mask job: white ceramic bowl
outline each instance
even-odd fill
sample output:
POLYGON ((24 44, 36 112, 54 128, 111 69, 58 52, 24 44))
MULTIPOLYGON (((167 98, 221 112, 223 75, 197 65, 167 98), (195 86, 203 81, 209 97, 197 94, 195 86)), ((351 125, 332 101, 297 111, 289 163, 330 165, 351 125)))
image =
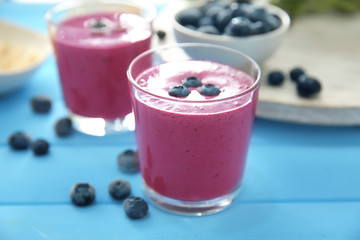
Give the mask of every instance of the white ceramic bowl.
POLYGON ((47 35, 29 29, 6 21, 0 20, 0 32, 5 34, 0 34, 0 51, 7 51, 9 54, 1 53, 1 61, 0 78, 0 94, 8 93, 22 86, 34 73, 44 61, 50 52, 51 47, 47 35), (4 57, 13 59, 14 60, 9 60, 4 57), (12 67, 6 67, 4 66, 11 66, 12 67))
MULTIPOLYGON (((237 37, 222 35, 215 35, 199 32, 183 26, 177 22, 177 15, 185 9, 181 8, 176 14, 173 20, 173 25, 175 37, 177 42, 183 43, 196 42, 221 45, 240 51, 247 55, 260 64, 270 57, 276 50, 279 46, 284 36, 290 25, 290 16, 283 10, 276 6, 268 4, 258 4, 257 6, 264 7, 269 12, 279 17, 281 24, 277 29, 266 33, 242 37, 237 37)), ((200 7, 199 5, 190 7, 200 7)))

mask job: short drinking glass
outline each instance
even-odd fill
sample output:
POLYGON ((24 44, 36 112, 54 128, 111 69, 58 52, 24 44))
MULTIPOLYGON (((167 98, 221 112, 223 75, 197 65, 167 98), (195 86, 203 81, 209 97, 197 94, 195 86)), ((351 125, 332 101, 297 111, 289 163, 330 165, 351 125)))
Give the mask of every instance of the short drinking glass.
POLYGON ((131 104, 126 71, 133 58, 150 48, 152 32, 151 24, 156 14, 154 6, 144 1, 140 2, 121 0, 75 0, 62 2, 49 9, 45 16, 48 24, 48 29, 54 48, 64 99, 75 128, 81 132, 93 135, 103 135, 125 130, 133 130, 134 126, 131 104))
POLYGON ((260 69, 254 61, 245 55, 237 51, 216 45, 196 43, 188 43, 161 47, 144 52, 134 59, 128 68, 128 77, 131 85, 133 106, 136 125, 135 129, 139 158, 145 193, 150 200, 162 208, 170 211, 184 214, 199 215, 217 212, 230 205, 239 193, 243 177, 249 142, 251 135, 260 82, 260 69))

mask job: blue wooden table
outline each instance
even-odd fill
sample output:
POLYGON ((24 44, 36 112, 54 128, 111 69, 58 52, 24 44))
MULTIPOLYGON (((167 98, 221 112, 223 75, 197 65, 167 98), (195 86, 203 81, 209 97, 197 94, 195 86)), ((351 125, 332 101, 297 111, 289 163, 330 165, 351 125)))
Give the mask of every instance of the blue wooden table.
MULTIPOLYGON (((119 153, 127 149, 137 149, 133 132, 103 137, 94 137, 76 133, 68 138, 57 138, 54 129, 54 123, 61 117, 67 116, 60 88, 54 57, 50 56, 44 64, 28 82, 24 87, 13 93, 0 97, 0 240, 62 240, 175 239, 254 239, 258 240, 273 239, 280 240, 299 239, 303 240, 324 239, 360 239, 360 127, 336 127, 314 126, 278 122, 262 119, 256 119, 249 151, 248 160, 242 193, 231 207, 220 213, 203 217, 189 217, 176 215, 161 211, 150 204, 149 214, 145 219, 134 221, 126 217, 120 202, 113 201, 107 191, 108 184, 115 178, 127 178, 132 184, 132 194, 143 197, 140 174, 124 174, 117 169, 116 158, 119 153), (51 145, 49 154, 41 157, 34 156, 30 150, 17 152, 11 150, 7 142, 9 135, 18 130, 25 131, 32 135, 32 139, 43 138, 49 141, 51 145), (81 208, 72 205, 69 196, 70 187, 77 182, 89 182, 96 188, 96 202, 89 207, 81 208), (33 113, 29 103, 30 99, 37 94, 48 94, 53 100, 53 107, 50 113, 41 115, 33 113)), ((43 15, 50 5, 28 5, 4 2, 0 6, 0 17, 46 33, 46 26, 43 15)))

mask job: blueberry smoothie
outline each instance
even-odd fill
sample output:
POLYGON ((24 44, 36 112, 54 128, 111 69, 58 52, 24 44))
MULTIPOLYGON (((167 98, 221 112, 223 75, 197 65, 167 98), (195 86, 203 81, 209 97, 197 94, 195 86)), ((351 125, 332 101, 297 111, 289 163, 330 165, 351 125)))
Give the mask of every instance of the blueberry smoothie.
POLYGON ((95 118, 103 118, 107 120, 111 120, 124 117, 132 111, 129 91, 126 74, 126 70, 132 59, 142 52, 150 48, 151 36, 151 28, 149 23, 144 19, 134 14, 128 13, 118 13, 100 12, 80 16, 70 17, 60 22, 52 36, 60 77, 62 84, 64 98, 67 106, 72 113, 81 116, 95 118))
POLYGON ((136 123, 136 136, 141 170, 145 184, 156 193, 169 198, 184 201, 205 201, 229 194, 240 187, 244 171, 246 157, 255 111, 258 90, 252 91, 246 94, 241 94, 252 86, 255 80, 244 72, 235 68, 215 62, 200 60, 187 60, 183 61, 170 62, 151 67, 139 74, 134 80, 140 89, 135 92, 133 101, 136 123), (205 87, 214 88, 209 91, 204 91, 205 87))

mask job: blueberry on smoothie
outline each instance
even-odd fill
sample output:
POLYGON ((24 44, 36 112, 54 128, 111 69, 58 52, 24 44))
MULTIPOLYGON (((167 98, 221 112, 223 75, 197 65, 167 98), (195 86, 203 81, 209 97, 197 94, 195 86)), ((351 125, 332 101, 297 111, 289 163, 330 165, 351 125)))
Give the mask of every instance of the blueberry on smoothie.
POLYGON ((100 30, 105 28, 108 27, 107 21, 104 19, 91 19, 89 22, 89 27, 94 30, 100 30))
POLYGON ((134 219, 139 219, 143 218, 147 215, 148 211, 148 206, 147 202, 143 199, 139 197, 137 197, 133 196, 135 197, 130 197, 125 200, 123 204, 123 207, 126 214, 129 218, 134 219))
POLYGON ((170 96, 179 97, 185 97, 189 95, 190 94, 190 90, 185 86, 181 85, 177 85, 179 86, 174 86, 169 88, 168 92, 170 96))
POLYGON ((39 113, 47 113, 50 111, 52 103, 51 98, 47 96, 43 96, 39 95, 40 96, 36 96, 31 99, 31 105, 34 112, 39 113))
POLYGON ((71 201, 77 206, 87 206, 91 204, 95 199, 95 190, 93 186, 91 184, 87 183, 77 183, 71 188, 70 195, 71 201))
POLYGON ((184 79, 182 83, 184 85, 182 86, 191 87, 200 87, 202 84, 200 79, 194 76, 190 76, 192 77, 188 77, 184 79))
POLYGON ((220 93, 220 89, 214 85, 212 84, 206 84, 201 87, 200 87, 199 91, 201 95, 210 96, 215 96, 219 94, 220 93))
POLYGON ((280 71, 273 71, 268 74, 267 79, 268 83, 273 86, 279 86, 283 83, 285 79, 284 74, 280 71))
POLYGON ((61 137, 65 137, 71 135, 73 131, 72 123, 71 119, 67 118, 61 118, 56 122, 55 127, 56 134, 61 137))
POLYGON ((298 81, 300 76, 306 73, 305 72, 302 68, 301 68, 298 67, 291 69, 290 73, 290 77, 292 81, 296 82, 298 81))
POLYGON ((122 30, 121 26, 120 24, 116 25, 114 25, 112 21, 104 17, 105 18, 94 18, 90 19, 86 22, 85 23, 87 24, 91 34, 96 34, 94 35, 101 34, 99 35, 105 34, 108 32, 116 30, 122 30))
POLYGON ((123 179, 114 179, 110 184, 108 188, 109 193, 114 199, 118 200, 122 200, 129 196, 131 192, 131 186, 130 184, 127 180, 123 179))
POLYGON ((49 150, 50 145, 49 144, 46 140, 40 139, 37 140, 31 143, 31 148, 34 154, 38 156, 47 154, 49 150))
POLYGON ((117 160, 117 164, 120 170, 127 173, 134 173, 139 171, 139 162, 138 157, 136 152, 132 150, 127 150, 118 155, 117 160))
POLYGON ((297 87, 297 92, 299 96, 304 97, 306 98, 311 97, 319 93, 321 89, 321 85, 319 81, 316 79, 308 76, 304 74, 300 76, 296 85, 297 87))
POLYGON ((13 150, 24 150, 29 148, 31 140, 30 135, 24 132, 19 131, 21 132, 16 132, 10 135, 8 139, 8 142, 10 146, 13 150))

